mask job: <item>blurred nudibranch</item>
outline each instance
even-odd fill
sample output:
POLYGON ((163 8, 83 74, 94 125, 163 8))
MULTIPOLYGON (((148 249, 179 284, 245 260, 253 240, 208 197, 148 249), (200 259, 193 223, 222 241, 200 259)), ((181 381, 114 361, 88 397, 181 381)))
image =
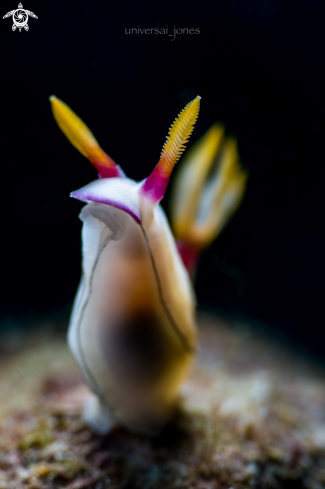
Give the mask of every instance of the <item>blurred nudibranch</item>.
MULTIPOLYGON (((158 430, 172 415, 181 385, 189 370, 196 349, 197 335, 195 320, 195 297, 189 274, 184 264, 193 250, 196 258, 201 249, 212 240, 238 205, 244 189, 245 175, 239 166, 235 141, 223 140, 222 129, 215 125, 190 151, 174 185, 172 220, 177 241, 177 246, 165 215, 159 203, 164 195, 174 166, 180 157, 192 132, 199 113, 200 97, 187 104, 172 124, 158 163, 149 177, 139 183, 127 178, 122 170, 100 147, 92 133, 77 115, 63 102, 52 95, 51 102, 54 116, 59 126, 70 141, 97 169, 99 178, 70 195, 86 203, 81 212, 82 227, 82 277, 75 299, 68 332, 68 342, 82 374, 92 393, 84 409, 84 416, 89 425, 98 433, 107 433, 116 422, 136 430, 153 432, 158 430), (222 155, 218 170, 208 178, 213 162, 221 150, 222 155)), ((194 258, 188 265, 193 268, 194 258)))

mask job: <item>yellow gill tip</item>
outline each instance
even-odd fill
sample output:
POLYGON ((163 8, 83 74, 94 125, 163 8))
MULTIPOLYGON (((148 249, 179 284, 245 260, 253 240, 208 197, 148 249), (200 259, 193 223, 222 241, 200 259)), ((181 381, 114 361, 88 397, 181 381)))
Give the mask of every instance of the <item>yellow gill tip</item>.
POLYGON ((240 163, 236 139, 232 137, 224 138, 224 129, 220 124, 214 123, 203 137, 190 147, 181 166, 172 195, 173 199, 173 208, 171 214, 174 234, 178 240, 190 243, 197 249, 201 249, 207 246, 216 237, 239 206, 245 190, 247 174, 240 163))
POLYGON ((183 156, 172 187, 171 198, 171 218, 173 230, 177 239, 183 239, 187 234, 189 229, 195 220, 197 211, 208 176, 214 166, 224 140, 224 128, 221 124, 216 122, 209 128, 207 132, 192 145, 183 156))
POLYGON ((244 195, 248 175, 246 171, 240 163, 236 138, 230 137, 225 140, 222 156, 218 170, 203 190, 201 204, 196 217, 196 221, 192 222, 192 227, 188 229, 188 239, 199 247, 203 248, 213 241, 220 233, 224 227, 238 208, 244 195))

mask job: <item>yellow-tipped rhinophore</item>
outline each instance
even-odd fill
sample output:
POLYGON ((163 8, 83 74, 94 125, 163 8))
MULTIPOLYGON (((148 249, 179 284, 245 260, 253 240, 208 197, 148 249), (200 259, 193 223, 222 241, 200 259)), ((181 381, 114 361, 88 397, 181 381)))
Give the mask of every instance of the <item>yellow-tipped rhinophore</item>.
POLYGON ((200 101, 201 97, 197 96, 192 102, 188 103, 175 120, 170 128, 166 141, 162 149, 160 161, 162 163, 161 168, 165 173, 170 174, 175 164, 179 159, 182 153, 185 149, 185 145, 193 131, 199 113, 200 101))
POLYGON ((239 206, 245 190, 247 175, 240 165, 236 141, 230 138, 224 139, 224 131, 221 125, 214 124, 206 134, 190 148, 179 171, 173 188, 171 201, 172 207, 171 217, 173 230, 177 240, 186 242, 198 249, 202 249, 215 239, 231 216, 239 206))
POLYGON ((194 125, 198 116, 201 97, 197 96, 193 101, 186 105, 175 120, 169 130, 166 142, 163 147, 160 160, 148 178, 143 182, 141 192, 149 198, 155 204, 159 202, 164 196, 173 168, 185 149, 185 145, 194 129, 194 125))
POLYGON ((53 114, 59 127, 73 145, 79 152, 90 160, 93 165, 97 168, 100 174, 103 168, 113 169, 117 166, 114 161, 102 150, 93 134, 86 125, 69 107, 69 106, 55 96, 51 96, 50 98, 53 114))

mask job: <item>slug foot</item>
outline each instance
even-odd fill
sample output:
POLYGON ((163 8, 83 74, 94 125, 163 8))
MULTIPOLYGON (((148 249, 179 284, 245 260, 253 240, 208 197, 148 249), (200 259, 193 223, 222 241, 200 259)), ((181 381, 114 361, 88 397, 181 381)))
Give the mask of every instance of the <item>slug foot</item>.
POLYGON ((95 433, 101 435, 105 435, 109 433, 116 426, 116 422, 113 415, 112 410, 109 406, 101 401, 96 395, 90 394, 88 398, 85 403, 83 413, 83 417, 85 421, 91 430, 95 433))

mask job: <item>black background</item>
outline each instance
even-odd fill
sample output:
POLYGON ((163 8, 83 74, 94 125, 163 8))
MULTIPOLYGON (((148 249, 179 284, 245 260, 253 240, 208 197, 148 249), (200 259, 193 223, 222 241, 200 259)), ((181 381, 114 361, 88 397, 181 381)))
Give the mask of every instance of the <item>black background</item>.
MULTIPOLYGON (((202 95, 201 112, 191 142, 204 133, 215 120, 222 121, 238 139, 241 160, 250 173, 246 195, 241 209, 202 259, 196 282, 199 305, 254 324, 264 323, 315 353, 323 355, 325 335, 323 306, 325 269, 324 194, 325 51, 324 47, 325 3, 317 0, 232 0, 221 2, 154 2, 134 0, 113 2, 83 0, 76 2, 23 0, 24 7, 36 13, 38 20, 29 18, 29 32, 11 32, 12 18, 0 20, 1 58, 0 154, 1 160, 1 279, 0 312, 3 323, 44 315, 67 315, 80 277, 80 222, 77 217, 82 204, 69 198, 69 193, 96 178, 96 170, 68 142, 57 127, 51 113, 48 98, 52 93, 67 102, 90 127, 103 147, 131 178, 139 180, 149 175, 156 163, 170 123, 185 104, 196 94, 202 95), (171 34, 175 28, 199 28, 200 35, 179 34, 173 42, 168 35, 127 35, 125 28, 167 28, 171 34)), ((16 1, 0 1, 1 16, 18 7, 16 1)))

